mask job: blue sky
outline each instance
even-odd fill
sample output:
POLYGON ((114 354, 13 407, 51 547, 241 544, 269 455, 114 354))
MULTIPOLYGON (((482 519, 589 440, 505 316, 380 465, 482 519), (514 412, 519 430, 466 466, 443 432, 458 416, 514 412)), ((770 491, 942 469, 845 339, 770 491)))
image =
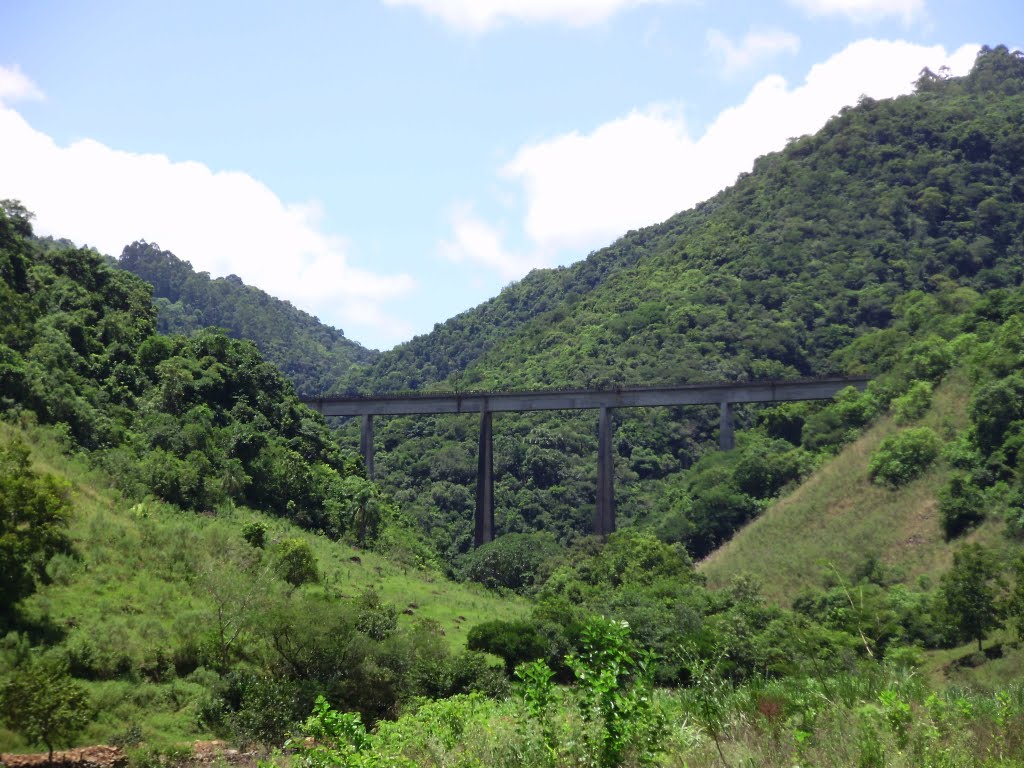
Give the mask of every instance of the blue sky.
POLYGON ((713 3, 696 0, 349 0, 342 2, 72 2, 0 2, 0 198, 16 197, 37 214, 36 229, 116 254, 135 238, 154 242, 216 276, 232 273, 315 314, 367 346, 386 349, 497 293, 532 268, 572 263, 631 229, 655 223, 727 186, 760 155, 782 147, 788 137, 812 132, 862 93, 881 98, 907 92, 921 67, 968 69, 978 44, 1019 46, 1024 10, 1019 0, 791 0, 713 3))

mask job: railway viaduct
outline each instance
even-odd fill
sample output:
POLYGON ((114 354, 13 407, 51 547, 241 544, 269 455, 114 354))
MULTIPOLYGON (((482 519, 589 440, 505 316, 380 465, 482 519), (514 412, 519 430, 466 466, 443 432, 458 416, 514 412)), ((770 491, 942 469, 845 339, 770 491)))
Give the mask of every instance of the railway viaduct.
POLYGON ((304 398, 303 402, 325 416, 361 417, 360 449, 369 477, 373 477, 374 449, 373 417, 387 415, 480 413, 480 425, 474 543, 477 547, 494 539, 493 445, 492 414, 503 412, 598 409, 598 485, 593 527, 594 534, 607 535, 615 530, 612 451, 612 410, 618 408, 651 407, 718 404, 720 408, 720 448, 726 451, 734 447, 733 406, 742 403, 761 403, 829 399, 845 387, 865 388, 868 378, 828 377, 813 379, 622 388, 610 390, 563 390, 388 394, 304 398))

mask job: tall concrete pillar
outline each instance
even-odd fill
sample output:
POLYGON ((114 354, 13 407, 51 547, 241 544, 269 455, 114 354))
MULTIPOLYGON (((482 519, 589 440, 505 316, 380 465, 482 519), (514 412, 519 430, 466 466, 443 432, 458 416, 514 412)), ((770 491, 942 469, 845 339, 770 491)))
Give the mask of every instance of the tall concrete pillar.
POLYGON ((363 459, 368 479, 373 481, 374 477, 374 437, 373 416, 366 414, 362 416, 360 442, 360 452, 363 459))
POLYGON ((612 434, 611 409, 601 406, 599 414, 599 436, 597 501, 593 527, 594 534, 605 536, 615 531, 614 491, 613 482, 614 467, 612 456, 612 434))
POLYGON ((732 404, 728 402, 722 402, 720 406, 720 450, 732 450, 735 446, 735 430, 732 404))
POLYGON ((474 546, 478 547, 494 539, 493 459, 493 446, 492 413, 483 409, 481 416, 478 458, 477 488, 475 521, 474 546))

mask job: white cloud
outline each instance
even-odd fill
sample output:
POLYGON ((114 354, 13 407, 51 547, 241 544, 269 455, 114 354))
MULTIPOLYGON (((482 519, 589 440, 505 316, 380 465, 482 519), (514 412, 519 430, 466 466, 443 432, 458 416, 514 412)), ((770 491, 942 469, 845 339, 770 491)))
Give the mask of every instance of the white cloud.
POLYGON ((925 0, 790 0, 790 3, 815 16, 824 15, 843 15, 855 22, 867 22, 893 16, 900 17, 907 24, 925 10, 925 0))
POLYGON ((470 263, 487 267, 507 279, 520 277, 534 267, 542 266, 546 261, 539 253, 521 253, 506 249, 502 242, 501 233, 474 213, 471 206, 463 204, 454 207, 451 215, 453 238, 441 243, 440 253, 447 259, 456 263, 470 263))
MULTIPOLYGON (((854 104, 862 94, 881 99, 909 92, 922 67, 938 68, 947 63, 954 75, 967 72, 979 47, 971 44, 949 54, 941 46, 927 47, 906 43, 863 39, 811 69, 802 85, 790 86, 781 76, 767 76, 754 86, 743 103, 722 112, 700 137, 693 138, 682 115, 661 106, 651 107, 599 126, 588 134, 575 132, 521 148, 500 173, 507 179, 522 185, 527 209, 523 229, 537 252, 550 255, 561 249, 584 250, 600 246, 626 231, 660 221, 705 199, 732 183, 741 172, 749 171, 755 157, 783 148, 788 138, 815 132, 844 106, 854 104)), ((501 253, 500 242, 492 250, 501 253)))
POLYGON ((0 103, 12 103, 19 100, 41 100, 45 98, 43 92, 26 76, 22 73, 18 67, 6 68, 0 66, 0 103))
POLYGON ((382 0, 388 6, 413 6, 455 28, 477 34, 508 21, 533 22, 558 22, 574 26, 584 26, 604 21, 620 10, 635 6, 673 2, 675 0, 382 0))
MULTIPOLYGON (((116 256, 127 243, 144 238, 190 261, 197 270, 208 271, 215 277, 235 273, 244 280, 344 328, 351 337, 374 344, 390 345, 407 337, 411 329, 388 317, 383 303, 411 293, 415 286, 408 274, 384 275, 350 266, 344 240, 325 234, 318 227, 319 210, 315 204, 285 204, 264 184, 242 172, 214 171, 199 162, 175 162, 159 154, 135 154, 112 149, 88 138, 63 147, 29 125, 15 110, 0 104, 0 198, 17 198, 36 215, 36 230, 92 246, 116 256)), ((0 82, 17 82, 18 73, 0 68, 0 82)), ((34 88, 21 85, 19 93, 32 93, 34 88)))
POLYGON ((723 59, 724 74, 731 75, 751 67, 758 62, 784 52, 795 53, 799 51, 800 41, 797 35, 773 28, 749 31, 738 44, 733 42, 723 33, 716 29, 709 30, 706 37, 709 49, 723 59))

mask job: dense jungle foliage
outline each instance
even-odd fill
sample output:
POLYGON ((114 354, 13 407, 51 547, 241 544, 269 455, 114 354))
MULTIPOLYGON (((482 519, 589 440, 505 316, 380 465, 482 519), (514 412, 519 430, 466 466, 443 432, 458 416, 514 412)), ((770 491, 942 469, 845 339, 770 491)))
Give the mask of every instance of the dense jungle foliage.
POLYGON ((233 339, 218 330, 203 330, 189 337, 158 335, 150 286, 127 272, 114 268, 94 252, 33 242, 29 214, 17 203, 5 201, 0 231, 0 409, 7 414, 61 427, 70 447, 88 451, 94 463, 106 469, 123 491, 139 496, 148 493, 186 509, 207 510, 224 503, 242 503, 336 537, 356 529, 355 519, 366 512, 362 496, 377 496, 362 478, 358 458, 340 451, 322 420, 299 403, 292 386, 276 367, 263 360, 252 342, 233 339))
MULTIPOLYGON (((616 462, 622 530, 602 540, 586 535, 593 502, 594 425, 581 415, 503 416, 495 426, 499 539, 470 552, 476 419, 388 419, 378 427, 380 489, 253 344, 208 328, 161 336, 150 286, 92 251, 33 237, 30 213, 14 200, 0 203, 0 744, 17 749, 101 741, 129 746, 139 768, 188 758, 177 742, 202 736, 289 750, 270 759, 310 766, 515 765, 583 766, 688 765, 1012 766, 1024 764, 1024 693, 1019 683, 1024 625, 1024 133, 1024 55, 984 48, 970 76, 955 81, 923 71, 915 96, 847 108, 816 136, 796 139, 716 198, 659 226, 633 234, 571 269, 536 272, 489 303, 351 373, 348 386, 360 388, 593 386, 850 372, 873 376, 867 391, 846 390, 829 403, 744 409, 735 451, 711 450, 716 413, 677 409, 618 417, 616 462), (917 486, 934 495, 932 519, 949 542, 942 572, 911 579, 871 554, 803 589, 787 606, 765 600, 757 583, 741 576, 713 591, 696 563, 786 491, 829 463, 870 424, 893 423, 864 464, 864 480, 883 494, 917 486), (993 688, 933 688, 930 681, 990 669, 997 669, 993 688), (967 413, 936 418, 934 405, 953 381, 963 390, 967 413), (432 566, 437 552, 446 573, 484 586, 454 585, 432 566)), ((192 284, 197 295, 215 284, 149 245, 127 248, 192 284)))
POLYGON ((139 241, 124 247, 116 265, 136 275, 152 285, 157 313, 157 328, 161 333, 190 335, 208 327, 223 328, 231 337, 253 341, 266 360, 277 366, 291 381, 299 394, 317 394, 332 389, 354 364, 370 363, 377 354, 345 337, 342 331, 325 325, 287 302, 273 297, 256 287, 246 285, 235 275, 213 279, 206 273, 196 273, 189 263, 151 243, 139 241))

